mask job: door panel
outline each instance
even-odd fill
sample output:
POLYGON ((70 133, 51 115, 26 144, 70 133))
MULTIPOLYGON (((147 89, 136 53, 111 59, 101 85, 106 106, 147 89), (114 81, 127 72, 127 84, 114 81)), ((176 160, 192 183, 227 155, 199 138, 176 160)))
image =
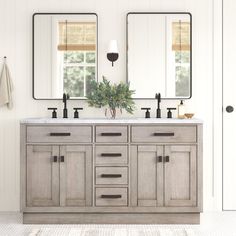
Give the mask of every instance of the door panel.
POLYGON ((138 206, 153 206, 162 205, 163 199, 163 163, 159 161, 158 157, 163 155, 163 146, 138 146, 137 159, 137 188, 138 189, 137 194, 138 206))
POLYGON ((236 95, 235 91, 236 87, 235 70, 236 38, 236 28, 231 24, 236 21, 236 17, 235 13, 236 5, 235 0, 224 0, 223 3, 224 4, 223 9, 223 210, 236 210, 236 167, 235 148, 236 132, 236 127, 235 123, 236 119, 236 95), (230 105, 235 110, 231 113, 230 110, 226 111, 226 107, 230 105))
POLYGON ((59 154, 59 146, 52 146, 28 145, 27 148, 27 206, 59 206, 59 166, 58 162, 54 162, 54 155, 57 161, 59 154))
POLYGON ((197 172, 196 157, 196 146, 185 146, 177 145, 175 146, 165 146, 164 154, 165 156, 164 173, 165 171, 165 206, 196 206, 196 199, 197 183, 196 176, 197 172), (169 157, 169 161, 167 161, 167 157, 169 157))
POLYGON ((92 204, 92 150, 91 146, 61 146, 60 149, 60 194, 61 192, 60 199, 60 206, 88 206, 92 204))

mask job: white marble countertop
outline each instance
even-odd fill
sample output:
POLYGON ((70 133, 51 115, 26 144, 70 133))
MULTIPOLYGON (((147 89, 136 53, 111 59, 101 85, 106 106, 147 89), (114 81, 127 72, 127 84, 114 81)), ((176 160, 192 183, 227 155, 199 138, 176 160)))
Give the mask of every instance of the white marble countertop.
POLYGON ((81 118, 77 119, 69 118, 65 119, 61 118, 51 119, 53 118, 28 118, 20 120, 20 123, 25 124, 154 124, 202 124, 203 122, 202 120, 194 118, 190 119, 182 119, 170 118, 172 119, 162 118, 159 119, 155 118, 151 118, 147 119, 143 118, 118 118, 114 119, 94 118, 81 118))

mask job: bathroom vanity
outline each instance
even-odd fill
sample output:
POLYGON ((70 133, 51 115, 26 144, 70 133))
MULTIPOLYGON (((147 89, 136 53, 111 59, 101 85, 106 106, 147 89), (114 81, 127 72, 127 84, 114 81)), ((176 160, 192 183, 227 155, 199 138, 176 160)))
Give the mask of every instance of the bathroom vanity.
POLYGON ((26 119, 21 121, 21 209, 23 213, 24 223, 112 223, 118 224, 133 223, 156 223, 160 224, 167 223, 196 224, 200 222, 200 213, 202 209, 202 121, 195 119, 118 119, 112 120, 100 119, 26 119))

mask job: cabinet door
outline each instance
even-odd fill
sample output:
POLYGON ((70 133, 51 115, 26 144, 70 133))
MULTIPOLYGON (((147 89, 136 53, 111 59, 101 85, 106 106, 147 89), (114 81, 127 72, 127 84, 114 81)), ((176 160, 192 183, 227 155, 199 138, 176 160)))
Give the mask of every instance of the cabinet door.
POLYGON ((69 145, 67 146, 61 146, 60 149, 60 206, 92 206, 92 146, 87 146, 69 145))
POLYGON ((27 148, 27 206, 59 206, 59 164, 57 161, 59 154, 59 146, 54 146, 28 145, 27 148))
POLYGON ((144 146, 132 146, 131 151, 131 192, 132 190, 131 205, 133 206, 137 205, 138 206, 148 206, 152 207, 157 206, 163 206, 163 165, 162 161, 163 151, 163 146, 150 146, 146 145, 144 146))
POLYGON ((196 173, 197 175, 196 154, 196 146, 187 145, 171 145, 169 146, 165 146, 164 150, 165 158, 164 170, 165 174, 165 195, 164 193, 165 199, 165 206, 196 206, 197 192, 196 173))

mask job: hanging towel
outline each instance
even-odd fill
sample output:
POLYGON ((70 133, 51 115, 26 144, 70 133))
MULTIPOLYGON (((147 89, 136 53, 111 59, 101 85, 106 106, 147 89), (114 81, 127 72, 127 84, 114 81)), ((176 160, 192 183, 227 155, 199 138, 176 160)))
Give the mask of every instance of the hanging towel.
POLYGON ((13 88, 12 80, 10 74, 8 67, 6 63, 7 62, 4 62, 0 78, 0 106, 8 105, 7 106, 10 110, 13 106, 12 94, 13 88))

